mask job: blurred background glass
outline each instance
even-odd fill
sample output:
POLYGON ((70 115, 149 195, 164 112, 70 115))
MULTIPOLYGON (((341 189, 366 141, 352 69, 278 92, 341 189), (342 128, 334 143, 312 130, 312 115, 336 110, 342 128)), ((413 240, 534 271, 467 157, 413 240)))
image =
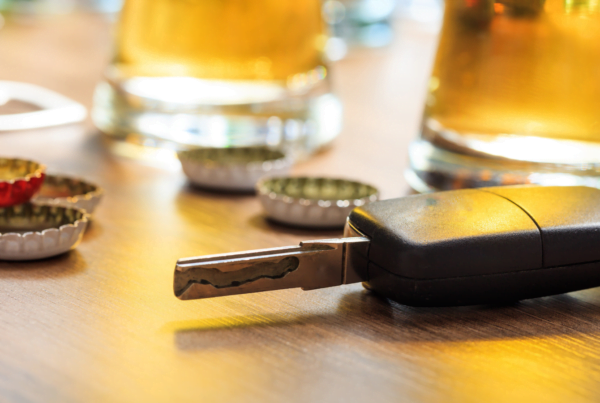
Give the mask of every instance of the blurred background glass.
POLYGON ((282 1, 278 0, 125 0, 116 33, 116 54, 96 92, 93 118, 98 128, 113 138, 128 144, 178 149, 194 146, 226 147, 264 144, 281 148, 296 155, 311 152, 330 142, 341 130, 341 105, 330 89, 330 72, 324 58, 327 36, 321 13, 321 0, 282 1))
POLYGON ((397 4, 396 0, 326 0, 323 5, 323 15, 329 26, 330 36, 327 46, 327 55, 332 60, 338 60, 346 56, 349 48, 353 46, 380 47, 388 45, 391 41, 393 36, 392 19, 397 4))
POLYGON ((447 0, 438 51, 429 86, 420 139, 410 147, 412 171, 408 175, 414 187, 421 190, 522 183, 599 185, 600 148, 600 3, 594 0, 447 0))
MULTIPOLYGON (((418 29, 405 27, 427 26, 428 39, 437 29, 442 12, 441 0, 303 0, 298 4, 282 2, 227 0, 228 7, 214 8, 214 0, 133 0, 127 3, 120 21, 115 18, 122 5, 121 0, 0 0, 0 11, 12 25, 34 24, 65 13, 100 12, 117 23, 114 30, 116 56, 106 71, 105 79, 98 87, 93 115, 97 125, 114 139, 115 148, 128 155, 172 160, 175 149, 199 145, 219 146, 260 144, 299 149, 309 153, 332 140, 341 129, 341 105, 330 89, 331 65, 346 63, 351 66, 354 58, 378 58, 385 52, 394 52, 403 42, 394 40, 394 32, 418 29), (372 52, 366 48, 384 48, 372 52)), ((342 76, 335 77, 338 89, 354 85, 342 76)), ((400 76, 411 70, 411 65, 404 62, 400 76)), ((0 113, 12 113, 1 105, 0 113)))

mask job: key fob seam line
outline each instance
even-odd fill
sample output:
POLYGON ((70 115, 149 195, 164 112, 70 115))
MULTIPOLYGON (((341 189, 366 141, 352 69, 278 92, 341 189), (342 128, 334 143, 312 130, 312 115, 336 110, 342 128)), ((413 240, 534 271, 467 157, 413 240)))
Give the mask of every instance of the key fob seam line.
POLYGON ((368 282, 368 289, 379 295, 405 305, 427 307, 459 306, 509 302, 556 295, 588 289, 600 287, 600 261, 549 268, 490 274, 486 275, 421 280, 402 277, 392 273, 375 264, 370 267, 370 272, 375 274, 368 282), (575 277, 569 274, 576 273, 575 277))
POLYGON ((545 259, 545 254, 544 237, 540 226, 531 214, 523 207, 514 201, 504 196, 497 194, 486 189, 477 189, 478 190, 490 194, 497 196, 506 200, 510 202, 517 207, 527 215, 535 225, 539 231, 541 247, 541 262, 542 268, 546 268, 545 259))
MULTIPOLYGON (((382 270, 396 277, 412 281, 428 282, 433 281, 441 281, 453 279, 470 279, 486 277, 501 276, 509 274, 513 274, 537 272, 545 270, 559 269, 563 268, 574 267, 590 264, 600 264, 600 260, 591 261, 587 262, 582 262, 571 265, 556 266, 550 267, 543 267, 535 269, 531 269, 514 271, 510 271, 498 273, 483 274, 468 276, 460 276, 437 278, 430 279, 424 278, 418 278, 402 276, 394 273, 390 271, 370 260, 368 261, 369 265, 373 264, 373 265, 382 270)), ((371 278, 369 274, 369 279, 371 278)))

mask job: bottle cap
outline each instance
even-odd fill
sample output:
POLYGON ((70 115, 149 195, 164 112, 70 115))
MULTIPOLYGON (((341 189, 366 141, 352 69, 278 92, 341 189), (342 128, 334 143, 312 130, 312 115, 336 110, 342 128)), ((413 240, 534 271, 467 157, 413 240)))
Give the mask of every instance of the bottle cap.
POLYGON ((257 191, 259 198, 268 217, 276 221, 286 224, 301 227, 326 228, 343 227, 350 212, 356 207, 378 200, 379 193, 377 189, 370 185, 350 180, 319 177, 274 177, 261 179, 257 185, 257 191))
POLYGON ((33 201, 38 204, 54 205, 59 206, 77 208, 84 210, 87 214, 92 214, 99 203, 104 193, 103 189, 96 185, 80 179, 65 176, 53 175, 47 175, 38 193, 34 196, 33 201))
POLYGON ((88 222, 88 216, 83 210, 65 207, 26 203, 0 209, 0 260, 36 260, 58 255, 76 247, 81 240, 88 222))
POLYGON ((22 203, 28 202, 40 188, 44 180, 46 167, 36 162, 17 158, 0 158, 0 207, 6 207, 22 203))
POLYGON ((198 186, 220 190, 239 191, 253 191, 257 181, 264 176, 281 175, 287 173, 291 167, 292 161, 281 152, 267 147, 258 146, 256 147, 212 148, 202 148, 180 151, 178 155, 184 172, 191 182, 198 186))

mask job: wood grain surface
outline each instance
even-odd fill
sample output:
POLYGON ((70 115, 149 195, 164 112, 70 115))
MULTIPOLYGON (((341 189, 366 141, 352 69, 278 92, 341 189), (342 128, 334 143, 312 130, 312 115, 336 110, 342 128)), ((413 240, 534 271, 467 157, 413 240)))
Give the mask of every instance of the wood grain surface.
MULTIPOLYGON (((115 156, 104 148, 101 135, 88 123, 28 132, 0 133, 0 155, 29 157, 47 163, 50 172, 82 176, 102 185, 107 192, 80 247, 54 259, 25 263, 0 262, 0 402, 571 402, 600 401, 600 291, 593 290, 523 302, 512 306, 429 309, 410 308, 380 299, 356 285, 306 292, 291 290, 207 300, 181 302, 173 296, 172 279, 175 261, 181 257, 296 244, 303 239, 331 237, 340 233, 290 229, 265 222, 257 198, 191 190, 179 170, 149 166, 115 156)), ((407 144, 416 135, 436 39, 434 26, 402 20, 397 25, 395 44, 388 49, 359 51, 332 67, 336 89, 345 104, 345 130, 331 149, 296 167, 294 173, 323 174, 360 179, 377 185, 386 199, 409 192, 402 174, 407 165, 407 144)), ((93 90, 110 55, 110 23, 98 16, 79 15, 9 22, 0 32, 0 78, 34 83, 56 90, 90 106, 93 90)))

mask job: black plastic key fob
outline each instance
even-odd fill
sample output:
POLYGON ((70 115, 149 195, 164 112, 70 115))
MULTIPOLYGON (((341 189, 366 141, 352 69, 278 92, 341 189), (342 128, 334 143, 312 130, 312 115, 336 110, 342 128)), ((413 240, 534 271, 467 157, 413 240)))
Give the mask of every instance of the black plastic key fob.
POLYGON ((555 187, 515 186, 460 190, 413 196, 378 202, 355 209, 349 216, 349 224, 371 240, 368 252, 368 287, 379 294, 404 304, 419 306, 439 306, 505 302, 556 294, 600 286, 600 190, 586 187, 555 187))

